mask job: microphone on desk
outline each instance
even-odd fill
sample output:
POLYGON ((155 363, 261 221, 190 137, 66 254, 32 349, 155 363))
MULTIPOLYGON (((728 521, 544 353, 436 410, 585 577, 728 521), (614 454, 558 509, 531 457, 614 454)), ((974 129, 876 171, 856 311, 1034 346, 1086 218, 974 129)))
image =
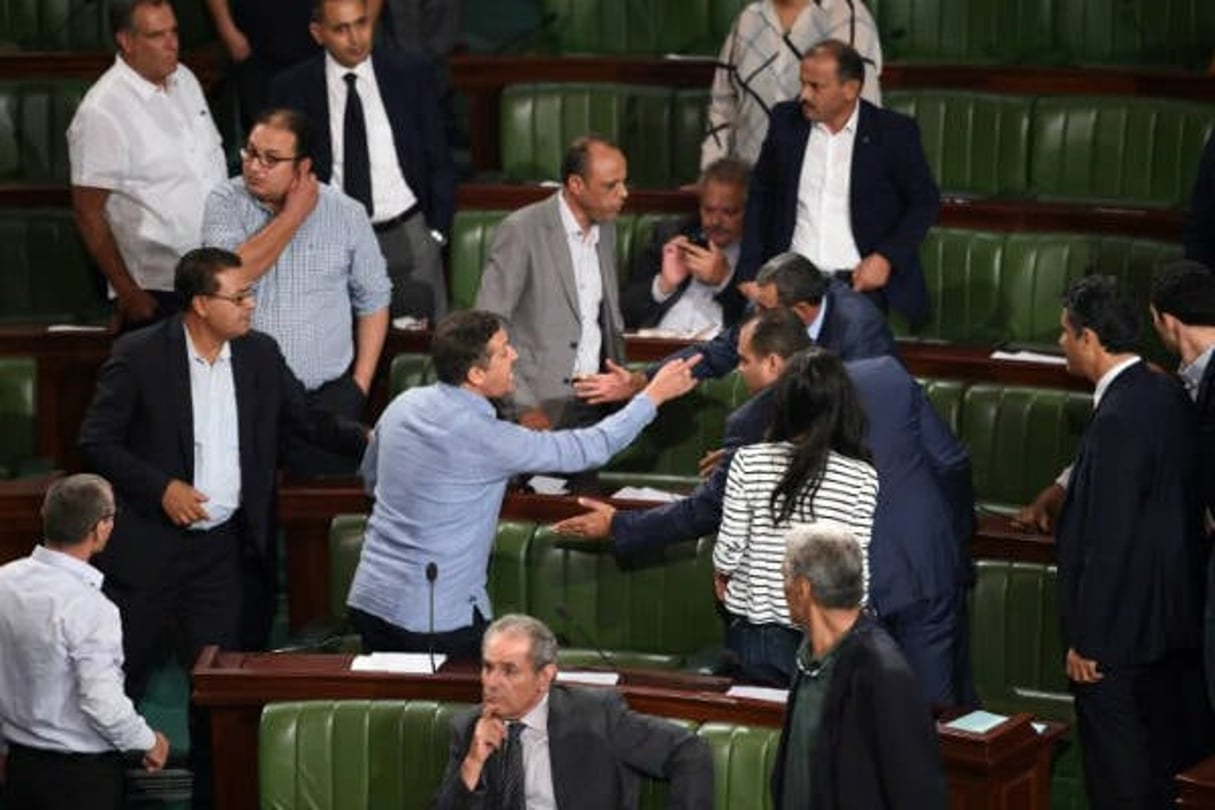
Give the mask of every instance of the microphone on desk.
POLYGON ((612 657, 607 654, 604 649, 599 646, 595 638, 583 628, 571 612, 563 604, 557 604, 554 609, 558 616, 569 623, 575 631, 589 643, 592 649, 610 669, 615 670, 619 667, 612 657))
POLYGON ((435 634, 434 630, 435 618, 435 584, 438 574, 438 568, 436 563, 432 561, 427 564, 425 571, 429 589, 429 613, 428 636, 428 649, 432 674, 436 674, 437 668, 435 664, 434 649, 435 634))

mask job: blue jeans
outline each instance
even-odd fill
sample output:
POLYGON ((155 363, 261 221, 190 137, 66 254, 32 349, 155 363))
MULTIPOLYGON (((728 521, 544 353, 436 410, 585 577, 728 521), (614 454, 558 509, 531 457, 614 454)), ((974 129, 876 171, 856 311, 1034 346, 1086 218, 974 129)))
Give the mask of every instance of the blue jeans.
POLYGON ((738 680, 781 688, 789 688, 796 666, 795 661, 796 651, 803 637, 800 631, 779 624, 754 624, 739 616, 730 616, 726 633, 726 647, 739 658, 738 680))

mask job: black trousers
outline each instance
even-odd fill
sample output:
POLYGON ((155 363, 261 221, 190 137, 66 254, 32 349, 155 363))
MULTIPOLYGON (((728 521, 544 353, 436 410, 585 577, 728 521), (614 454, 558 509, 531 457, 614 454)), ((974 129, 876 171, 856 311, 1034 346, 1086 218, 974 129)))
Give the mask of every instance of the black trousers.
POLYGON ((433 634, 412 632, 351 606, 348 610, 350 621, 360 634, 364 652, 408 652, 425 653, 432 649, 437 654, 442 654, 453 660, 480 660, 482 636, 488 623, 478 610, 474 608, 470 625, 451 631, 433 634))
POLYGON ((124 803, 125 762, 122 754, 115 752, 92 754, 55 752, 9 743, 6 781, 0 797, 6 810, 78 810, 83 807, 92 810, 121 810, 124 803))
MULTIPOLYGON (((328 477, 342 477, 356 475, 361 459, 334 453, 308 441, 294 432, 287 431, 286 442, 284 465, 287 473, 292 479, 311 480, 328 477)), ((362 421, 366 405, 366 396, 354 381, 352 375, 347 373, 307 393, 309 405, 347 418, 354 421, 362 421)))

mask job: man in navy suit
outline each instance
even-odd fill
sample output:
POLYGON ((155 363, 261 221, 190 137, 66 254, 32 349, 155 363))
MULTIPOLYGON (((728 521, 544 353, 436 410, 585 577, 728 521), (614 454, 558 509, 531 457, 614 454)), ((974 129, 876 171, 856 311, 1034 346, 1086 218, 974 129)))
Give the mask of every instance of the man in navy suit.
POLYGON ((314 170, 319 181, 330 182, 364 204, 371 219, 393 283, 392 316, 437 319, 446 313, 447 299, 440 243, 450 231, 455 207, 455 173, 443 125, 444 119, 435 87, 435 70, 427 59, 388 50, 371 50, 373 27, 365 0, 315 0, 311 33, 326 51, 276 76, 270 88, 271 104, 303 111, 311 123, 314 170))
POLYGON ((1197 682, 1204 569, 1195 413, 1182 387, 1173 376, 1152 371, 1135 352, 1140 330, 1138 307, 1121 294, 1113 277, 1091 275, 1073 284, 1065 296, 1059 340, 1070 372, 1094 382, 1094 415, 1082 438, 1058 522, 1059 604, 1066 671, 1073 691, 1089 799, 1093 807, 1161 807, 1172 804, 1174 775, 1207 753, 1194 726, 1193 683, 1197 682))
POLYGON ((802 61, 800 98, 779 104, 772 109, 769 130, 752 176, 736 281, 748 281, 765 260, 788 249, 802 253, 824 272, 834 273, 856 290, 868 293, 882 309, 888 306, 914 323, 928 316, 929 302, 918 251, 930 226, 936 221, 941 196, 924 155, 916 122, 901 114, 876 107, 859 98, 864 76, 864 63, 854 49, 837 40, 828 40, 807 51, 802 61))

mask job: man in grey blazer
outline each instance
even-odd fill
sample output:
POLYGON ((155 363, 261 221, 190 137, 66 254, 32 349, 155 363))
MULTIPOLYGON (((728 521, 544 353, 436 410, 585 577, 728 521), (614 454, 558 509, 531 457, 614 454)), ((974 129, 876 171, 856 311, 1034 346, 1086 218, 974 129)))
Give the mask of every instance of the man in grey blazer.
POLYGON ((493 623, 484 635, 482 670, 483 704, 456 719, 449 762, 435 805, 440 810, 515 810, 533 806, 612 810, 637 807, 641 773, 669 781, 667 807, 673 810, 712 808, 714 785, 712 758, 705 742, 675 723, 629 711, 615 689, 555 685, 557 643, 550 629, 534 617, 509 613, 493 623))
POLYGON ((496 230, 474 307, 501 315, 506 321, 518 356, 513 410, 516 420, 530 428, 574 427, 598 420, 598 411, 582 404, 573 396, 572 380, 599 372, 605 359, 617 363, 623 360, 622 320, 618 299, 615 220, 627 197, 627 162, 622 152, 604 138, 592 135, 576 139, 567 150, 561 166, 562 188, 550 197, 513 212, 496 230))

